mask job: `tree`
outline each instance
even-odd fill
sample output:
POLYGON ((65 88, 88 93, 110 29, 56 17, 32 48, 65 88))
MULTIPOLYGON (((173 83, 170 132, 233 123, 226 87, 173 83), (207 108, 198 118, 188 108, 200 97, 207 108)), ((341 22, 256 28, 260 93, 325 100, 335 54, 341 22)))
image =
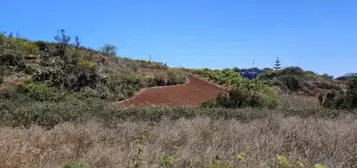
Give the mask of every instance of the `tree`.
POLYGON ((12 39, 14 37, 12 31, 8 36, 9 39, 12 39))
POLYGON ((70 42, 71 38, 72 37, 70 37, 65 34, 65 31, 66 30, 62 29, 58 31, 58 35, 57 35, 54 37, 58 44, 57 47, 57 53, 58 55, 63 57, 64 55, 65 57, 67 46, 68 48, 68 43, 70 42))
POLYGON ((116 46, 109 44, 105 44, 104 47, 103 47, 99 50, 102 50, 100 51, 107 55, 114 56, 116 56, 116 50, 117 50, 116 46))
POLYGON ((20 35, 18 31, 16 33, 16 38, 20 38, 20 35))
POLYGON ((80 41, 78 36, 76 36, 75 39, 74 48, 75 46, 76 52, 76 54, 80 46, 81 42, 82 41, 80 41))
POLYGON ((277 57, 273 68, 276 70, 277 70, 281 69, 281 65, 279 57, 277 57))
POLYGON ((240 69, 238 67, 234 67, 233 70, 237 72, 240 72, 240 69))

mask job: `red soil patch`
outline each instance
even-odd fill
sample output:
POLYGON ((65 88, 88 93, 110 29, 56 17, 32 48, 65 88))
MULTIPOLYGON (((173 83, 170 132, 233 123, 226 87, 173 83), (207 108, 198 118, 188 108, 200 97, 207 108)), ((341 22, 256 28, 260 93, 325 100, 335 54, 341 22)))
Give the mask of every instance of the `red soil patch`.
POLYGON ((133 98, 121 102, 118 104, 125 106, 147 106, 151 105, 162 106, 179 106, 198 107, 203 102, 211 99, 216 97, 221 93, 227 92, 223 89, 211 84, 208 82, 199 78, 189 74, 189 80, 187 84, 172 86, 160 87, 150 88, 144 89, 138 93, 138 95, 133 98))

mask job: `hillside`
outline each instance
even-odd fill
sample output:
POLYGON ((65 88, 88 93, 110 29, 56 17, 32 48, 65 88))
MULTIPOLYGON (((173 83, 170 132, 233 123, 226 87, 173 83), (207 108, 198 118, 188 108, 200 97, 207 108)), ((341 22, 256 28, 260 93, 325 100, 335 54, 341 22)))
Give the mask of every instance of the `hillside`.
POLYGON ((0 142, 0 148, 4 149, 0 156, 0 164, 10 168, 21 167, 27 168, 38 167, 79 168, 148 167, 172 168, 191 167, 205 168, 266 167, 270 168, 295 167, 353 167, 357 164, 355 152, 357 138, 356 134, 357 78, 352 75, 335 79, 327 75, 321 75, 296 67, 289 67, 276 70, 265 68, 256 79, 248 79, 241 74, 240 68, 227 68, 222 70, 173 68, 162 63, 142 60, 135 60, 118 56, 115 46, 107 44, 97 50, 85 48, 78 38, 72 38, 66 35, 64 30, 60 30, 55 38, 55 42, 35 41, 0 33, 0 142))
POLYGON ((187 84, 172 86, 151 88, 145 89, 141 91, 138 95, 130 99, 120 102, 120 105, 127 106, 148 106, 152 105, 161 106, 168 106, 173 107, 177 106, 198 107, 204 102, 217 97, 221 93, 227 92, 220 88, 194 76, 193 75, 189 75, 187 84))
POLYGON ((185 82, 174 74, 170 73, 170 83, 158 83, 162 81, 155 81, 154 77, 150 77, 140 74, 137 69, 142 68, 167 69, 169 68, 162 63, 128 59, 115 56, 115 47, 106 44, 100 51, 97 51, 80 46, 79 38, 74 43, 70 43, 70 37, 66 36, 64 31, 60 31, 56 37, 57 43, 52 43, 40 41, 30 41, 24 38, 7 37, 3 35, 0 36, 1 48, 1 84, 0 89, 8 88, 9 86, 19 85, 30 93, 38 90, 30 90, 35 88, 42 89, 61 88, 65 91, 83 94, 89 94, 94 97, 111 100, 122 100, 130 97, 142 88, 159 85, 172 85, 185 82), (179 79, 175 81, 175 77, 179 79))
POLYGON ((87 99, 99 99, 109 102, 121 102, 128 99, 136 105, 150 104, 155 105, 161 104, 166 101, 165 105, 177 106, 192 101, 195 106, 205 105, 231 107, 225 103, 219 103, 218 99, 228 103, 230 99, 240 102, 239 107, 251 106, 272 107, 279 105, 279 96, 285 94, 303 96, 312 96, 319 100, 321 105, 327 107, 326 102, 335 103, 348 89, 348 81, 344 80, 336 80, 326 74, 322 75, 296 67, 289 67, 278 70, 267 68, 261 69, 253 68, 261 73, 257 79, 250 80, 242 76, 241 71, 251 71, 237 68, 227 68, 222 70, 200 69, 171 68, 162 63, 118 57, 115 46, 107 44, 97 51, 82 46, 77 36, 71 42, 71 37, 67 36, 64 30, 60 30, 55 37, 55 42, 31 41, 26 38, 0 35, 1 50, 0 65, 1 70, 0 91, 5 92, 14 92, 29 101, 67 101, 66 97, 72 97, 80 101, 87 99), (216 88, 224 88, 226 94, 222 95, 216 88), (179 85, 183 86, 171 87, 157 87, 164 86, 179 85), (197 93, 193 90, 202 90, 197 93), (204 82, 206 85, 199 84, 204 82), (160 96, 161 92, 164 97, 160 96))

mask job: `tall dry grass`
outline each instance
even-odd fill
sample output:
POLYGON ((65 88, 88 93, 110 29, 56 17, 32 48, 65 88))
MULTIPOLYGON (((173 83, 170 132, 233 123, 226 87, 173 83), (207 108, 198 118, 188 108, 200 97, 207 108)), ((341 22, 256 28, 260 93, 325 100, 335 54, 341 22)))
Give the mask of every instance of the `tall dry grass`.
POLYGON ((283 118, 276 115, 246 123, 242 123, 235 120, 214 120, 204 117, 190 119, 164 120, 156 124, 151 124, 143 122, 128 122, 120 123, 117 128, 107 128, 93 121, 81 124, 63 123, 50 130, 44 130, 39 127, 34 126, 29 129, 4 127, 0 129, 0 168, 31 168, 35 167, 48 168, 60 168, 65 162, 76 161, 88 162, 91 168, 119 168, 128 167, 132 162, 139 145, 143 150, 141 157, 144 167, 157 167, 161 156, 171 156, 176 159, 175 167, 186 167, 190 164, 186 161, 202 160, 204 154, 208 155, 210 159, 219 154, 222 159, 234 161, 236 153, 247 152, 246 160, 239 162, 240 167, 267 167, 269 160, 277 155, 282 155, 291 160, 299 160, 311 168, 313 163, 322 163, 331 167, 341 168, 357 166, 357 120, 347 116, 334 119, 318 119, 308 118, 302 119, 294 117, 283 118))

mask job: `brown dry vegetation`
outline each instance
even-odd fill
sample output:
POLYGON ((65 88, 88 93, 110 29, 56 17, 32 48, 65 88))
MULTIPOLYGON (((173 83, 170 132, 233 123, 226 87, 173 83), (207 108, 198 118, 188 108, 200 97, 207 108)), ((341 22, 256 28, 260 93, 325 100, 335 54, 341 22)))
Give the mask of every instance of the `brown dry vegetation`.
POLYGON ((1 83, 0 84, 0 90, 2 89, 6 89, 10 87, 16 86, 22 83, 25 79, 25 75, 23 74, 13 74, 13 75, 5 77, 3 80, 5 80, 1 83))
POLYGON ((315 119, 311 118, 303 119, 293 117, 285 118, 276 115, 246 123, 234 120, 213 120, 203 117, 191 119, 181 119, 174 121, 165 120, 153 125, 142 122, 126 122, 119 124, 117 128, 107 128, 93 121, 80 124, 66 123, 60 124, 51 130, 44 130, 35 126, 29 129, 15 128, 0 128, 0 135, 0 167, 13 168, 31 168, 35 167, 52 168, 60 168, 65 163, 71 161, 83 161, 89 163, 91 168, 118 168, 127 167, 132 163, 140 144, 143 152, 140 156, 144 167, 158 167, 159 160, 165 155, 171 156, 176 160, 175 167, 187 167, 190 161, 198 161, 203 159, 203 155, 207 154, 210 161, 215 155, 219 155, 224 160, 229 160, 241 167, 268 167, 269 160, 277 155, 284 155, 290 160, 298 160, 306 164, 306 167, 312 167, 312 163, 322 163, 331 167, 357 167, 357 123, 355 119, 346 116, 336 119, 315 119), (247 153, 246 159, 238 163, 235 155, 242 152, 247 153))

